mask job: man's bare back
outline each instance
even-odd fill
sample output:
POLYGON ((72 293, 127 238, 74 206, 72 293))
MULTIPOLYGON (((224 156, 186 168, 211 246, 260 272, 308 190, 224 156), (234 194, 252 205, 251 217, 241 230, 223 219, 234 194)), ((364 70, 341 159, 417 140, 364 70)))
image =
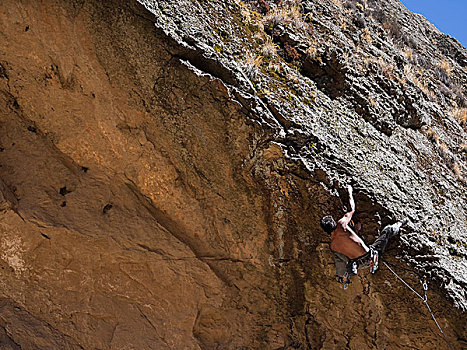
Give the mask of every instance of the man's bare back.
POLYGON ((331 239, 331 249, 335 251, 343 254, 352 259, 356 258, 361 256, 369 251, 369 249, 363 241, 349 226, 344 218, 338 221, 336 229, 332 232, 331 239))

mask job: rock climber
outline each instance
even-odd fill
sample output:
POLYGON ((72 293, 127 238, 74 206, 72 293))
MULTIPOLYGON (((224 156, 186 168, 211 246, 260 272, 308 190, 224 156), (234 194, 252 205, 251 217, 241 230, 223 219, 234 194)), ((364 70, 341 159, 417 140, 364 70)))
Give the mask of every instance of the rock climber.
POLYGON ((374 243, 368 246, 363 241, 354 231, 350 226, 351 220, 355 210, 355 204, 352 193, 352 186, 348 186, 350 210, 336 223, 331 215, 323 217, 320 223, 323 230, 331 235, 331 242, 330 246, 335 258, 337 281, 344 284, 345 290, 350 282, 350 277, 357 274, 358 268, 370 267, 370 272, 374 273, 378 267, 378 260, 384 251, 389 239, 393 236, 398 234, 401 227, 407 223, 408 219, 406 218, 384 228, 379 236, 374 243))

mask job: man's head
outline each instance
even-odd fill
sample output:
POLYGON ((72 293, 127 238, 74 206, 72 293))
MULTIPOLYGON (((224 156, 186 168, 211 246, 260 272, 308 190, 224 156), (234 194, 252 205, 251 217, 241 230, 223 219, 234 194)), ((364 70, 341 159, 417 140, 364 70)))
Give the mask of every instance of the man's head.
POLYGON ((337 226, 337 225, 332 216, 329 215, 322 218, 320 224, 324 231, 330 234, 331 233, 334 231, 337 226))

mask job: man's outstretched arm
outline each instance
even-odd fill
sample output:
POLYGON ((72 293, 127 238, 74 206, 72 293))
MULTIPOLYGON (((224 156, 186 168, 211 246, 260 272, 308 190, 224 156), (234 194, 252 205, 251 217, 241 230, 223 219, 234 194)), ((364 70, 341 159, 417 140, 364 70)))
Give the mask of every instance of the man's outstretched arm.
POLYGON ((340 218, 339 222, 342 224, 347 224, 350 222, 353 215, 355 211, 355 203, 354 201, 352 192, 353 192, 351 185, 348 185, 349 198, 350 210, 350 211, 345 214, 341 220, 340 218))

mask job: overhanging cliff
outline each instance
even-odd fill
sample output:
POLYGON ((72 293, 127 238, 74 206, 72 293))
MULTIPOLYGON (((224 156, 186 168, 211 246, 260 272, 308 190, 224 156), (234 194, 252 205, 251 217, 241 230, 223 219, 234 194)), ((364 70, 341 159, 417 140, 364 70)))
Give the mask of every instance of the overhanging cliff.
POLYGON ((374 276, 360 275, 346 292, 335 282, 333 261, 328 246, 329 238, 319 229, 319 219, 327 213, 342 214, 343 184, 352 183, 356 188, 357 217, 363 224, 362 236, 370 242, 384 224, 403 216, 411 218, 410 230, 391 244, 385 259, 416 287, 420 276, 429 280, 429 300, 452 345, 459 349, 466 345, 466 132, 467 50, 394 0, 377 6, 375 1, 252 1, 244 3, 233 1, 8 1, 0 3, 0 264, 0 340, 4 349, 283 349, 448 348, 422 303, 384 267, 374 276))

